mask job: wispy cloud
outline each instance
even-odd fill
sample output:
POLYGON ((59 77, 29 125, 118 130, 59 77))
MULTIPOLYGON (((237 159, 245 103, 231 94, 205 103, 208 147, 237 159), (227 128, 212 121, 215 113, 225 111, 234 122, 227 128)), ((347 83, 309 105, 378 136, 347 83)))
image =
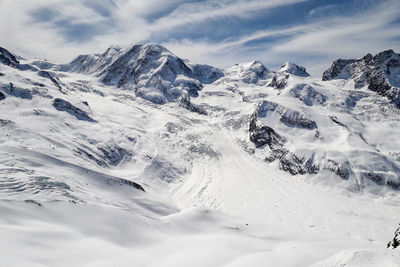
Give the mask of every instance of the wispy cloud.
POLYGON ((357 57, 369 52, 377 52, 384 49, 400 47, 400 34, 398 30, 400 23, 400 2, 396 0, 375 1, 369 0, 331 1, 297 0, 168 0, 107 0, 101 1, 79 0, 74 1, 64 0, 1 0, 0 34, 2 38, 0 44, 26 57, 37 56, 60 62, 69 60, 78 54, 98 52, 113 44, 128 46, 138 42, 149 41, 161 43, 178 55, 200 63, 210 63, 222 68, 238 62, 256 59, 262 60, 269 67, 275 68, 286 60, 292 60, 307 66, 313 74, 318 74, 329 65, 331 60, 338 57, 357 57))
MULTIPOLYGON (((286 60, 294 60, 306 65, 313 75, 320 75, 324 68, 328 67, 335 58, 348 58, 361 57, 367 53, 375 53, 389 48, 396 49, 400 43, 399 23, 400 19, 400 1, 383 1, 372 3, 370 0, 370 7, 362 12, 350 17, 335 13, 328 17, 321 17, 303 24, 271 30, 258 31, 238 38, 234 40, 226 40, 216 43, 206 41, 176 40, 164 44, 176 51, 182 51, 186 56, 190 57, 191 50, 184 48, 194 46, 199 53, 193 57, 197 60, 206 60, 210 62, 224 62, 224 66, 231 65, 241 60, 258 59, 264 61, 267 65, 276 68, 286 60), (249 45, 249 43, 268 38, 274 40, 267 42, 259 42, 255 45, 249 45)), ((321 10, 309 12, 321 12, 321 10)))

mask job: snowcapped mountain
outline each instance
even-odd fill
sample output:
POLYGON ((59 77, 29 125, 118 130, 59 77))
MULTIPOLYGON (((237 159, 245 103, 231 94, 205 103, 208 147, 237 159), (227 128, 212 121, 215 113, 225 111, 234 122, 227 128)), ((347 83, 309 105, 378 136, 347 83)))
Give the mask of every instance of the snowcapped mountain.
POLYGON ((398 230, 393 240, 393 232, 399 221, 400 155, 400 115, 398 96, 400 74, 399 55, 391 50, 359 59, 336 60, 321 78, 310 77, 305 68, 287 61, 277 72, 268 69, 259 61, 238 64, 224 70, 183 60, 160 45, 144 44, 127 49, 111 47, 101 54, 79 56, 70 63, 58 65, 44 60, 26 60, 0 48, 0 161, 0 227, 2 259, 5 265, 69 266, 74 265, 123 266, 261 266, 266 263, 275 266, 398 266, 399 259, 398 249, 386 250, 386 245, 394 248, 398 242, 398 230), (17 251, 27 251, 21 256, 17 251))
POLYGON ((379 94, 387 97, 400 107, 400 98, 399 94, 400 82, 400 75, 399 71, 400 67, 400 54, 395 53, 393 50, 387 50, 373 56, 369 53, 361 59, 356 59, 344 60, 340 59, 335 61, 330 68, 323 73, 323 81, 341 78, 354 81, 354 88, 357 89, 367 86, 369 90, 375 91, 379 94))
POLYGON ((225 71, 227 79, 238 81, 242 81, 245 83, 253 83, 255 84, 259 82, 264 81, 270 78, 272 72, 265 67, 260 61, 255 61, 250 62, 241 64, 237 64, 229 68, 225 71))
POLYGON ((111 47, 102 54, 98 55, 87 55, 79 56, 70 63, 61 67, 60 70, 82 73, 95 73, 103 83, 130 90, 135 90, 136 94, 152 102, 159 104, 176 100, 181 97, 186 98, 189 96, 197 96, 202 87, 202 83, 212 83, 223 75, 221 71, 210 66, 192 64, 179 58, 162 46, 146 44, 144 45, 136 45, 127 51, 123 51, 119 48, 115 47, 111 47))

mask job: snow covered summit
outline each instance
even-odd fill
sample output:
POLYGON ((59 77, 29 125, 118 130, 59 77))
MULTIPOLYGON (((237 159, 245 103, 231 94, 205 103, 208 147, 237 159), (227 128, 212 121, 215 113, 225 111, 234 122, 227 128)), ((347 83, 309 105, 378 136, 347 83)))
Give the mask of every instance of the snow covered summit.
POLYGON ((64 264, 68 266, 261 266, 267 264, 280 267, 297 266, 396 266, 400 259, 398 255, 399 230, 392 234, 398 224, 400 196, 400 109, 383 92, 395 92, 398 80, 398 53, 387 51, 358 60, 336 61, 324 75, 324 79, 310 77, 304 68, 291 63, 285 63, 279 71, 271 71, 259 61, 238 64, 225 70, 191 63, 178 57, 160 45, 142 44, 126 49, 111 47, 101 54, 83 55, 66 64, 59 65, 43 60, 21 58, 4 49, 0 49, 0 185, 0 257, 5 266, 56 266, 64 264), (362 87, 353 86, 358 78, 366 82, 362 87))
POLYGON ((350 79, 354 81, 354 88, 358 89, 367 86, 368 89, 374 91, 379 94, 387 97, 400 107, 400 54, 396 53, 392 50, 387 50, 374 55, 368 54, 360 59, 350 59, 346 60, 340 59, 334 61, 330 68, 323 73, 322 78, 324 81, 336 79, 350 79))
POLYGON ((299 66, 294 63, 288 61, 283 65, 281 67, 279 71, 280 73, 284 72, 298 76, 305 77, 311 76, 307 73, 305 67, 299 66))
POLYGON ((145 44, 141 45, 136 45, 127 51, 123 51, 117 47, 112 47, 106 50, 103 54, 97 55, 88 55, 80 56, 67 65, 63 66, 62 70, 64 70, 87 73, 95 73, 103 83, 125 89, 129 90, 133 90, 140 96, 155 103, 163 103, 173 101, 181 97, 193 96, 197 96, 204 83, 212 83, 223 75, 222 71, 210 66, 206 65, 191 64, 191 63, 178 57, 161 45, 145 44))

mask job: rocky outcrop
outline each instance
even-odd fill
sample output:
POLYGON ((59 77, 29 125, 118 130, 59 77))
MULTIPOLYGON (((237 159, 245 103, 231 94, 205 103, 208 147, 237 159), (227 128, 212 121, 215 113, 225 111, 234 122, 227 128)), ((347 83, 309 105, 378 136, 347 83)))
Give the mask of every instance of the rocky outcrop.
POLYGON ((267 144, 272 150, 281 149, 286 140, 281 136, 272 128, 268 126, 258 126, 257 123, 257 115, 253 114, 252 118, 251 118, 249 131, 250 135, 250 141, 254 143, 257 148, 262 147, 267 144))
POLYGON ((103 153, 100 156, 105 163, 106 166, 116 166, 124 162, 128 162, 128 161, 132 160, 133 154, 127 150, 119 146, 115 145, 114 146, 98 147, 98 149, 103 153))
POLYGON ((202 107, 198 105, 194 104, 190 101, 190 99, 182 97, 179 101, 179 105, 184 108, 192 112, 194 112, 202 115, 206 115, 208 114, 206 110, 202 107))
POLYGON ((296 127, 306 129, 313 129, 317 128, 316 122, 311 120, 301 113, 273 102, 268 101, 264 100, 258 107, 257 112, 258 117, 266 117, 268 113, 278 113, 280 117, 280 121, 285 124, 292 127, 296 127))
POLYGON ((97 122, 91 118, 86 112, 73 105, 69 102, 65 100, 60 98, 57 98, 53 100, 53 105, 57 110, 62 111, 68 112, 70 114, 74 116, 79 120, 82 120, 92 122, 97 122))
POLYGON ((62 90, 61 82, 57 76, 54 75, 56 74, 50 73, 51 72, 40 70, 42 71, 38 71, 38 75, 41 77, 48 79, 60 90, 62 90))
POLYGON ((280 161, 279 165, 280 169, 288 172, 292 175, 296 175, 298 174, 302 175, 309 174, 317 174, 319 171, 319 166, 312 162, 314 161, 310 158, 306 159, 305 157, 300 157, 296 155, 293 153, 287 153, 287 154, 280 158, 279 157, 280 161))
POLYGON ((327 97, 319 92, 314 88, 306 84, 299 84, 294 87, 289 92, 292 96, 297 98, 305 104, 309 106, 313 106, 313 105, 317 104, 321 105, 325 103, 327 99, 327 97))
POLYGON ((400 227, 395 231, 393 240, 391 241, 387 244, 387 248, 390 248, 395 249, 400 246, 400 227))
POLYGON ((14 55, 4 48, 0 47, 0 63, 7 65, 11 67, 17 67, 19 64, 20 63, 14 55))
POLYGON ((353 80, 355 89, 361 88, 365 86, 369 89, 389 98, 395 104, 400 108, 400 54, 395 53, 393 50, 387 50, 373 56, 369 54, 360 59, 351 59, 347 60, 339 59, 333 62, 330 68, 323 73, 322 80, 326 81, 336 79, 349 79, 353 80))
POLYGON ((284 107, 275 103, 267 101, 263 101, 258 107, 251 117, 249 131, 250 137, 250 141, 255 144, 256 148, 260 148, 267 145, 269 149, 269 153, 264 160, 269 163, 278 160, 280 169, 288 172, 293 175, 315 174, 319 172, 319 166, 313 162, 313 158, 305 158, 289 151, 285 146, 287 142, 286 138, 284 137, 271 127, 261 122, 260 119, 264 118, 270 113, 276 112, 281 116, 280 121, 286 124, 295 125, 298 127, 306 129, 312 129, 316 128, 316 123, 308 119, 303 115, 296 111, 284 107))
POLYGON ((279 73, 274 74, 270 83, 269 82, 269 86, 270 86, 276 89, 283 89, 287 86, 290 75, 286 73, 281 73, 277 72, 279 73))
POLYGON ((282 65, 279 71, 273 75, 271 82, 268 85, 277 89, 281 89, 285 88, 288 84, 290 76, 292 75, 300 77, 308 77, 309 75, 304 67, 300 66, 297 65, 291 62, 287 62, 283 65, 282 65))
POLYGON ((31 91, 27 89, 16 87, 13 83, 9 83, 9 85, 4 85, 0 87, 3 91, 4 92, 9 95, 23 99, 25 99, 29 100, 33 98, 31 91))
POLYGON ((350 178, 351 170, 350 163, 347 161, 340 163, 336 161, 329 159, 328 159, 326 165, 325 163, 324 169, 330 171, 334 173, 338 176, 345 180, 347 180, 350 178))

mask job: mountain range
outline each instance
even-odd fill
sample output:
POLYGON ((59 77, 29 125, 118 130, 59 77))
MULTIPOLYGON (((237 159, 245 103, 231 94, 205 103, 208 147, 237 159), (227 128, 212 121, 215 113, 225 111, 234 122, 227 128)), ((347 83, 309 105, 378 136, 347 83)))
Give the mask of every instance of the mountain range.
POLYGON ((399 229, 393 238, 400 217, 400 134, 400 55, 391 50, 357 59, 338 59, 319 77, 310 77, 305 67, 286 61, 279 70, 269 70, 260 60, 237 64, 224 70, 209 65, 195 64, 180 58, 161 45, 139 44, 128 49, 112 46, 102 54, 81 55, 65 65, 38 59, 25 59, 4 48, 0 48, 0 171, 0 234, 6 242, 0 245, 6 266, 111 266, 264 266, 385 266, 399 266, 400 256, 398 251, 399 229), (20 250, 26 251, 22 257, 16 257, 20 250))

